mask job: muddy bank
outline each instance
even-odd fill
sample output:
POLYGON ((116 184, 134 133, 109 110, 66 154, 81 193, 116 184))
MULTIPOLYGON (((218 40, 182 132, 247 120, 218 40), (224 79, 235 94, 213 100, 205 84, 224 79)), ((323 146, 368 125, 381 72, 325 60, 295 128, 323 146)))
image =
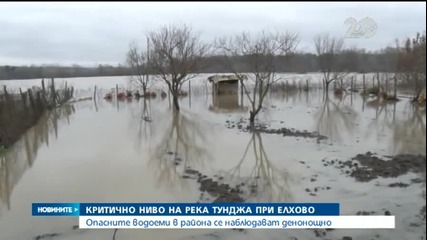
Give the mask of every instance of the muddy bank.
POLYGON ((183 178, 192 179, 196 180, 199 185, 200 185, 199 189, 201 193, 200 195, 199 202, 245 202, 244 198, 241 195, 245 192, 242 188, 246 185, 243 183, 239 184, 233 187, 226 183, 222 182, 223 178, 215 176, 216 177, 209 177, 196 170, 189 168, 185 169, 185 175, 183 175, 183 178))
POLYGON ((79 231, 81 232, 85 230, 80 230, 78 225, 73 225, 71 229, 71 232, 65 233, 48 233, 39 235, 33 238, 33 240, 43 240, 58 239, 64 236, 64 235, 76 233, 74 232, 79 231))
MULTIPOLYGON (((203 202, 235 202, 240 203, 245 202, 245 198, 243 196, 245 192, 245 183, 240 183, 233 187, 229 184, 223 182, 223 177, 215 175, 214 177, 209 177, 196 170, 189 168, 187 168, 184 175, 182 176, 183 178, 196 180, 199 185, 200 195, 198 203, 203 202)), ((236 229, 231 229, 232 231, 245 232, 245 229, 234 228, 236 229)), ((253 192, 255 188, 252 187, 251 190, 253 192)))
MULTIPOLYGON (((271 134, 278 134, 284 137, 291 137, 312 138, 317 139, 318 143, 321 140, 327 139, 327 137, 320 134, 316 132, 309 132, 305 130, 302 131, 291 128, 286 128, 284 127, 276 129, 270 127, 269 125, 265 124, 258 123, 253 126, 249 125, 246 119, 241 119, 237 122, 226 120, 226 128, 232 129, 236 128, 243 132, 253 132, 271 134)), ((283 121, 279 122, 283 124, 283 121)))
MULTIPOLYGON (((332 160, 328 161, 323 158, 324 166, 334 166, 339 169, 344 173, 360 182, 367 182, 379 177, 386 178, 395 178, 410 172, 417 173, 426 172, 426 157, 421 155, 401 154, 394 156, 389 156, 382 158, 370 152, 363 154, 359 154, 350 160, 346 161, 332 160)), ((410 184, 398 182, 388 185, 391 187, 406 187, 410 184)), ((423 180, 418 179, 413 179, 410 183, 416 183, 423 180)))

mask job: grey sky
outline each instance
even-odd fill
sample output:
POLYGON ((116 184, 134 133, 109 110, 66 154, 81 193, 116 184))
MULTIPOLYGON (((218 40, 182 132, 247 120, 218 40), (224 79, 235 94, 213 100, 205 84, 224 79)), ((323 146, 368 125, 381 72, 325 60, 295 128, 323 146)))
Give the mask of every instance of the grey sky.
POLYGON ((6 3, 0 2, 0 65, 58 64, 65 65, 76 63, 81 65, 110 64, 123 63, 130 41, 137 40, 141 46, 145 44, 145 33, 162 25, 172 23, 186 23, 192 25, 194 30, 199 31, 204 40, 210 41, 217 37, 232 35, 243 31, 256 33, 261 30, 277 30, 298 32, 301 39, 298 49, 302 51, 313 51, 313 39, 316 34, 326 32, 338 37, 344 37, 349 26, 344 24, 347 18, 352 17, 358 20, 369 17, 375 21, 378 27, 374 36, 370 38, 346 38, 346 45, 373 50, 393 45, 396 38, 403 39, 426 29, 426 2, 410 3, 406 2, 398 3, 294 3, 260 2, 256 3, 202 2, 197 3, 187 2, 174 3, 170 2, 155 3, 151 2, 134 3, 130 2, 100 3, 66 2, 54 3, 44 2, 34 3, 28 2, 6 3))

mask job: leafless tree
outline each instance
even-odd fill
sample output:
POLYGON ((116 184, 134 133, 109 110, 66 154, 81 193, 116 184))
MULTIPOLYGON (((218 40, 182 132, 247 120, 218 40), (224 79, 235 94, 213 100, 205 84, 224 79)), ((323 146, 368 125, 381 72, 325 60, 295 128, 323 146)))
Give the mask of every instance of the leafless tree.
POLYGON ((345 40, 329 36, 329 34, 319 34, 314 39, 316 51, 318 59, 319 68, 323 75, 323 79, 322 79, 325 90, 327 95, 329 88, 329 84, 337 80, 345 77, 348 73, 341 67, 343 66, 339 61, 339 55, 342 53, 344 45, 344 41, 345 40))
POLYGON ((143 51, 140 50, 136 42, 132 42, 129 47, 129 49, 127 53, 126 61, 128 65, 130 68, 132 74, 131 76, 131 80, 136 82, 141 86, 143 90, 143 94, 145 95, 146 93, 149 81, 147 69, 147 53, 143 51))
POLYGON ((426 86, 426 36, 425 31, 423 34, 417 33, 416 38, 410 38, 406 39, 404 43, 404 47, 400 47, 398 40, 396 44, 398 50, 397 65, 397 77, 403 81, 403 83, 408 85, 414 88, 415 95, 414 100, 418 100, 418 98, 426 86))
POLYGON ((228 58, 226 63, 230 69, 239 79, 251 104, 250 116, 249 118, 251 126, 254 126, 255 118, 262 108, 263 101, 271 86, 280 79, 276 74, 276 61, 278 56, 286 56, 294 51, 299 42, 297 33, 280 33, 282 32, 272 33, 262 32, 253 38, 247 33, 243 33, 234 37, 228 38, 224 38, 217 40, 216 45, 223 53, 228 58), (249 75, 249 79, 254 81, 252 92, 248 92, 247 85, 243 82, 248 77, 242 73, 243 69, 250 69, 249 75), (230 59, 237 57, 240 59, 239 63, 240 67, 235 66, 230 59))
POLYGON ((164 26, 155 31, 153 31, 148 34, 148 38, 150 42, 150 47, 149 54, 150 58, 149 65, 151 70, 156 74, 160 75, 160 78, 166 83, 173 98, 173 103, 176 110, 180 109, 178 101, 178 97, 183 83, 195 77, 197 72, 201 67, 201 59, 208 53, 210 46, 200 40, 200 34, 194 32, 190 26, 183 24, 185 25, 174 25, 164 26))

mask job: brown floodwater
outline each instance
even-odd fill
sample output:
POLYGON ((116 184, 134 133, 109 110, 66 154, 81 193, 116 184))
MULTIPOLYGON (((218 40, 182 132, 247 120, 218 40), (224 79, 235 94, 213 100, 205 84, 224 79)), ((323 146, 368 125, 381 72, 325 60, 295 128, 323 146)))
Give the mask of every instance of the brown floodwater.
MULTIPOLYGON (((426 155, 426 111, 415 107, 403 96, 400 102, 380 106, 354 93, 341 98, 330 97, 326 102, 321 91, 281 93, 271 94, 266 100, 257 122, 267 123, 270 129, 286 128, 311 132, 316 131, 328 138, 324 140, 262 133, 257 134, 241 131, 246 126, 239 121, 248 118, 249 101, 238 94, 224 97, 215 97, 199 89, 191 95, 180 99, 182 110, 179 114, 173 112, 168 98, 111 102, 101 99, 70 104, 47 114, 16 143, 0 160, 0 240, 29 240, 44 235, 43 239, 78 239, 91 240, 112 239, 113 230, 86 230, 72 229, 78 222, 77 218, 63 217, 31 217, 31 202, 184 202, 211 201, 200 197, 199 185, 196 181, 182 177, 186 168, 196 169, 210 176, 218 175, 231 184, 244 181, 256 183, 257 191, 244 197, 249 202, 341 202, 341 214, 354 215, 360 210, 383 216, 386 210, 396 217, 396 230, 340 230, 328 231, 326 237, 317 238, 312 230, 255 230, 240 232, 229 230, 118 230, 116 240, 152 239, 165 240, 192 239, 294 239, 340 239, 344 236, 350 236, 354 239, 425 239, 425 221, 418 215, 425 204, 425 169, 420 173, 408 173, 396 178, 380 178, 367 182, 358 182, 335 168, 324 165, 323 159, 346 161, 361 153, 372 152, 381 156, 405 153, 426 155), (405 188, 392 188, 387 185, 398 182, 409 183, 405 188), (415 178, 420 180, 410 184, 415 178)), ((81 94, 92 94, 89 90, 81 94)))

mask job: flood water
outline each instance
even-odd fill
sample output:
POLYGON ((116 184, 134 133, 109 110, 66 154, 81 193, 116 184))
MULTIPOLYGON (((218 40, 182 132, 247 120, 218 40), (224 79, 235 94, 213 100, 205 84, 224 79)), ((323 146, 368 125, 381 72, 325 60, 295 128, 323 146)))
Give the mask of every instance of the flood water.
MULTIPOLYGON (((408 173, 396 178, 378 178, 368 182, 358 182, 332 166, 324 166, 324 160, 348 160, 359 154, 370 152, 383 156, 405 153, 426 155, 426 111, 414 107, 403 94, 399 102, 380 106, 367 102, 358 93, 348 94, 343 99, 332 96, 326 101, 321 91, 277 93, 268 96, 258 120, 275 129, 284 127, 301 131, 318 132, 328 138, 320 141, 314 138, 283 136, 279 134, 241 132, 238 122, 249 117, 249 103, 245 96, 236 95, 214 98, 200 87, 187 96, 180 99, 181 113, 174 113, 168 98, 109 102, 102 99, 77 102, 49 112, 13 146, 0 161, 0 240, 51 239, 112 240, 113 230, 84 230, 74 229, 79 219, 64 217, 31 217, 31 202, 186 202, 211 201, 200 197, 199 185, 196 181, 182 177, 186 168, 196 169, 210 176, 219 175, 231 184, 238 182, 256 182, 257 193, 244 196, 248 202, 340 202, 342 215, 355 215, 360 211, 374 212, 373 215, 384 215, 385 210, 396 216, 396 230, 334 230, 319 238, 312 230, 250 230, 242 232, 229 230, 118 230, 116 240, 155 239, 162 240, 207 239, 342 239, 345 235, 356 239, 392 239, 401 240, 426 239, 425 226, 425 169, 419 173, 408 173), (414 183, 404 187, 389 187, 389 183, 414 183), (420 215, 424 206, 424 219, 420 215)), ((88 78, 66 80, 77 88, 79 96, 92 96, 95 84, 100 90, 99 95, 117 85, 128 86, 125 78, 88 78)), ((39 84, 40 80, 1 82, 11 88, 28 87, 39 84)))

